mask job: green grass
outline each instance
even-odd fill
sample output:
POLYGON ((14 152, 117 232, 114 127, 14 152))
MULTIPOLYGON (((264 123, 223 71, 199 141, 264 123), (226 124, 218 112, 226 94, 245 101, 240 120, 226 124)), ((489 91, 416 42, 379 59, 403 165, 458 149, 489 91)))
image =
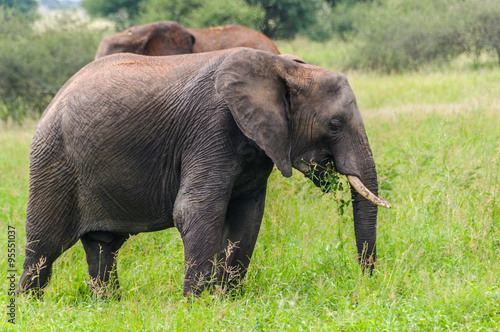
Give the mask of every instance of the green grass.
POLYGON ((348 43, 335 39, 325 42, 317 42, 311 41, 304 37, 299 37, 290 41, 288 40, 281 40, 274 42, 282 54, 293 54, 298 56, 307 62, 312 64, 326 68, 335 68, 340 69, 345 62, 344 60, 348 54, 349 51, 352 46, 348 43))
MULTIPOLYGON (((500 326, 500 205, 499 197, 500 155, 500 68, 474 70, 422 72, 387 76, 353 72, 348 77, 358 98, 378 169, 382 196, 392 204, 393 209, 379 209, 378 240, 378 265, 373 277, 363 276, 357 264, 351 215, 338 215, 335 195, 324 195, 297 172, 289 180, 274 171, 269 182, 268 199, 262 228, 248 275, 244 283, 245 292, 233 299, 223 295, 204 295, 190 305, 182 296, 183 252, 179 234, 174 229, 134 236, 124 246, 120 253, 118 266, 123 297, 121 301, 96 299, 90 296, 85 256, 79 243, 55 262, 53 278, 42 301, 18 298, 16 324, 10 327, 3 312, 0 329, 40 331, 357 331, 496 331, 500 326)), ((20 273, 25 243, 24 224, 28 182, 28 152, 34 125, 20 126, 0 124, 0 239, 7 239, 7 225, 15 226, 17 231, 17 266, 20 273)), ((0 296, 1 304, 7 301, 7 280, 2 278, 0 296)), ((0 259, 1 271, 8 271, 5 250, 0 259)))

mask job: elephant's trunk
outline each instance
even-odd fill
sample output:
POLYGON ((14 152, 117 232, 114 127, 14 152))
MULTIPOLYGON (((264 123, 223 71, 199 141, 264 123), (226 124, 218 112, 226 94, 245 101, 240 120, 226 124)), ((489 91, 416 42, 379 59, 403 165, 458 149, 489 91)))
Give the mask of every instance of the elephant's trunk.
POLYGON ((377 216, 377 205, 373 201, 377 201, 387 208, 391 206, 382 199, 378 197, 378 187, 377 176, 374 163, 373 158, 367 158, 360 179, 350 176, 348 178, 351 184, 351 189, 353 200, 353 212, 355 233, 358 256, 361 265, 364 270, 372 271, 376 260, 376 238, 377 216), (367 196, 373 200, 371 201, 363 196, 367 196))

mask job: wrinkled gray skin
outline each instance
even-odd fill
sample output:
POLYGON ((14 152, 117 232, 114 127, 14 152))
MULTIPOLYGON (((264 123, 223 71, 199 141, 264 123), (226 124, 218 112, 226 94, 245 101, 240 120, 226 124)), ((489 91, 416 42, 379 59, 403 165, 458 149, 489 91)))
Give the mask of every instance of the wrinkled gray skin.
MULTIPOLYGON (((116 280, 115 254, 130 235, 176 227, 181 234, 185 253, 184 295, 198 294, 212 282, 221 282, 221 270, 215 280, 210 278, 215 256, 241 270, 240 279, 244 276, 254 249, 263 215, 267 179, 275 164, 285 177, 292 176, 292 166, 307 175, 310 161, 325 164, 327 159, 334 161, 338 173, 358 176, 373 193, 377 194, 377 179, 374 162, 355 97, 344 75, 306 64, 296 58, 243 48, 200 54, 163 57, 149 57, 131 54, 113 55, 87 65, 65 84, 43 114, 33 139, 30 160, 30 180, 26 227, 27 247, 19 291, 38 290, 48 282, 54 260, 79 240, 83 243, 92 280, 105 284, 111 279, 116 280), (229 258, 223 255, 229 240, 238 245, 229 258), (33 267, 41 261, 39 273, 33 267)), ((375 257, 377 206, 353 191, 355 232, 359 256, 364 267, 372 268, 375 257)))

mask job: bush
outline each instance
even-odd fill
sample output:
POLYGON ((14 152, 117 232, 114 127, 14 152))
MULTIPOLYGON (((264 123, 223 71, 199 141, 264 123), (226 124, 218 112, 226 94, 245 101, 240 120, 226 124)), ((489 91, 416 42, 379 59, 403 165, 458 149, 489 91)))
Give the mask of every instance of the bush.
POLYGON ((478 63, 480 55, 484 51, 496 51, 500 64, 500 7, 497 0, 469 0, 465 1, 457 2, 451 9, 455 24, 457 28, 459 37, 458 42, 461 51, 473 56, 474 60, 478 63))
POLYGON ((32 27, 31 20, 31 15, 27 16, 23 14, 18 13, 15 9, 7 8, 0 6, 0 38, 3 40, 14 40, 19 38, 31 32, 32 27))
POLYGON ((348 66, 382 70, 387 72, 392 71, 399 71, 407 69, 415 69, 426 63, 438 61, 447 61, 458 53, 457 42, 458 36, 450 21, 450 17, 441 13, 446 13, 447 9, 443 1, 424 1, 418 2, 386 1, 381 4, 374 3, 365 7, 365 11, 360 11, 354 23, 357 31, 356 37, 354 41, 356 48, 347 61, 348 66))
POLYGON ((59 19, 49 28, 42 31, 31 28, 24 30, 23 34, 17 34, 15 30, 19 28, 18 21, 12 20, 7 24, 3 24, 1 28, 10 31, 5 35, 0 36, 0 93, 0 119, 12 118, 17 119, 25 115, 35 115, 40 113, 63 84, 68 79, 83 66, 92 61, 98 44, 102 36, 102 32, 89 29, 87 25, 67 19, 59 19))
POLYGON ((348 67, 359 68, 375 69, 387 72, 411 69, 416 69, 427 63, 446 62, 464 52, 471 54, 477 59, 483 50, 496 50, 500 56, 500 9, 495 0, 430 0, 414 1, 392 0, 382 0, 375 3, 347 7, 346 17, 351 17, 352 27, 345 29, 356 34, 353 38, 354 50, 346 61, 348 67))

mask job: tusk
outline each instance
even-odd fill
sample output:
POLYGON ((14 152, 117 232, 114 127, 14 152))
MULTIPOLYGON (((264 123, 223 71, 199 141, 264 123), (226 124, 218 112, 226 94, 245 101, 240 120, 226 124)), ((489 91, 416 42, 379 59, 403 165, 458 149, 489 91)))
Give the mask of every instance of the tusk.
POLYGON ((351 185, 357 192, 368 200, 377 205, 387 208, 391 208, 391 205, 383 199, 375 195, 366 188, 365 186, 358 177, 350 175, 346 175, 348 180, 351 185))

